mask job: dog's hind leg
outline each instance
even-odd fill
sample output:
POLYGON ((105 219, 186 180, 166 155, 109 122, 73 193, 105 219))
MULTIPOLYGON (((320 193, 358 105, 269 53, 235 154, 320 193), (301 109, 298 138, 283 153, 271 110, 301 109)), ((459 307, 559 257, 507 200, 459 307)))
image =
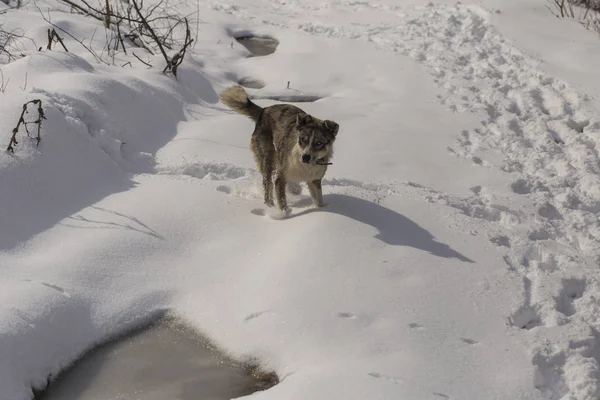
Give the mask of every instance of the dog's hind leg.
POLYGON ((274 166, 275 150, 273 145, 269 140, 265 140, 265 132, 257 129, 253 135, 250 147, 254 155, 254 158, 258 168, 262 176, 262 181, 264 200, 265 204, 270 207, 274 206, 273 195, 273 178, 274 166))
POLYGON ((269 159, 273 157, 268 157, 265 159, 261 168, 263 189, 264 195, 264 202, 267 206, 272 207, 274 206, 273 195, 273 165, 272 160, 269 159))
POLYGON ((275 190, 276 204, 278 209, 282 211, 285 216, 289 215, 290 210, 287 204, 286 191, 287 182, 281 171, 277 171, 274 184, 275 186, 275 190))
POLYGON ((317 207, 323 207, 324 205, 322 194, 322 183, 320 179, 319 180, 315 180, 310 182, 308 182, 308 186, 311 197, 313 201, 313 204, 317 207))

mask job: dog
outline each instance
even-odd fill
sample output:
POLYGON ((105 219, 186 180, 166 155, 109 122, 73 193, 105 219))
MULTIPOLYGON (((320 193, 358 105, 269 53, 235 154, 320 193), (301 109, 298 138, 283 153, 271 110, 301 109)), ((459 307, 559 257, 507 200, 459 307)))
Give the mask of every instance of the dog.
POLYGON ((339 124, 331 120, 318 119, 292 104, 278 104, 262 108, 250 100, 245 90, 240 86, 232 86, 222 92, 219 97, 224 104, 234 111, 248 117, 256 123, 250 142, 250 147, 259 171, 261 173, 265 204, 270 207, 276 206, 287 217, 291 211, 287 204, 286 187, 292 194, 299 194, 301 190, 300 182, 306 182, 315 207, 323 207, 322 181, 333 154, 333 147, 339 128, 339 124), (275 202, 272 200, 275 193, 275 202))

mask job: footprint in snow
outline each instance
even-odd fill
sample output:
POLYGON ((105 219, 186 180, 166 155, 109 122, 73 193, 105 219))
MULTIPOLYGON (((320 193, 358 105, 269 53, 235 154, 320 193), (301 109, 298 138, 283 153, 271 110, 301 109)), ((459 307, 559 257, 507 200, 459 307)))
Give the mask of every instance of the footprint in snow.
POLYGON ((538 312, 535 308, 531 306, 526 304, 521 307, 516 311, 513 314, 509 319, 509 323, 513 326, 517 327, 521 329, 529 330, 542 325, 542 321, 540 316, 538 312))
POLYGON ((231 192, 231 188, 225 185, 221 185, 216 188, 217 191, 227 194, 230 194, 231 192))
POLYGON ((339 318, 348 319, 356 319, 356 315, 352 314, 353 313, 342 312, 338 312, 337 315, 339 318))
POLYGON ((580 298, 585 294, 587 283, 585 279, 570 278, 568 279, 563 279, 561 283, 561 288, 559 293, 555 300, 555 309, 566 316, 573 316, 576 312, 575 301, 580 298))
POLYGON ((480 343, 475 340, 467 338, 460 338, 461 341, 467 344, 474 345, 480 343))
POLYGON ((403 383, 404 379, 402 378, 389 376, 374 372, 367 374, 372 377, 389 381, 393 383, 398 384, 403 383))
POLYGON ((494 235, 489 238, 490 242, 494 244, 499 247, 504 247, 511 248, 511 245, 509 237, 505 235, 494 235))
POLYGON ((425 330, 425 327, 417 323, 410 323, 408 326, 413 329, 418 330, 425 330))
POLYGON ((266 211, 264 209, 258 208, 254 208, 256 209, 251 210, 251 213, 258 216, 264 216, 266 215, 266 211))
POLYGON ((245 317, 244 321, 247 322, 254 319, 259 317, 269 312, 269 310, 264 310, 266 311, 262 311, 249 314, 247 317, 245 317))

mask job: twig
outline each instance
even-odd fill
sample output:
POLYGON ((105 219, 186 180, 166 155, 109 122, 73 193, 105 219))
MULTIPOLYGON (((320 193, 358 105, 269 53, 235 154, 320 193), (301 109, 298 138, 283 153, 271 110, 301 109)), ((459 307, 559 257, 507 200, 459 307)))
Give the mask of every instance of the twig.
POLYGON ((186 36, 184 44, 182 49, 175 54, 167 64, 163 72, 164 73, 168 71, 172 71, 175 77, 177 77, 177 70, 178 66, 182 63, 185 56, 186 51, 188 47, 195 40, 190 37, 191 33, 189 27, 187 18, 185 18, 186 32, 186 36))
POLYGON ((120 41, 120 43, 124 53, 127 54, 126 48, 124 42, 121 32, 120 27, 121 22, 119 21, 116 25, 117 29, 118 41, 115 49, 118 50, 118 45, 120 41))
POLYGON ((24 86, 22 87, 19 88, 24 92, 26 91, 28 80, 28 72, 26 72, 25 75, 25 79, 24 86))
POLYGON ((69 52, 66 47, 62 39, 57 33, 55 29, 50 30, 50 29, 47 30, 48 34, 48 42, 47 49, 51 51, 52 43, 55 42, 60 43, 63 48, 65 52, 69 52))
POLYGON ((152 66, 152 65, 144 61, 133 52, 132 53, 134 57, 135 57, 141 62, 147 66, 151 68, 152 66))
POLYGON ((108 30, 110 28, 110 24, 111 20, 110 21, 111 8, 109 2, 109 0, 105 0, 105 6, 106 10, 105 17, 105 26, 108 30))
POLYGON ((165 60, 168 64, 170 60, 169 59, 164 49, 163 45, 156 34, 153 28, 149 24, 146 19, 141 12, 140 8, 136 0, 131 0, 133 6, 145 29, 147 29, 153 39, 158 46, 165 60))
POLYGON ((89 52, 93 55, 96 60, 103 63, 107 65, 111 65, 110 64, 101 59, 92 49, 87 46, 80 40, 65 30, 53 23, 44 15, 42 11, 37 4, 35 0, 34 1, 34 3, 36 7, 45 21, 55 28, 59 29, 61 31, 66 34, 74 40, 76 41, 89 52))
POLYGON ((147 45, 141 36, 137 32, 133 31, 131 31, 131 32, 125 35, 124 36, 128 39, 135 45, 144 49, 150 53, 151 55, 155 55, 151 48, 147 45), (139 46, 136 42, 136 40, 139 41, 139 46))
POLYGON ((200 0, 197 0, 196 3, 197 3, 196 14, 196 40, 193 47, 194 49, 198 41, 199 35, 200 15, 200 0))
POLYGON ((7 79, 5 83, 3 71, 0 68, 0 92, 4 94, 10 81, 10 78, 7 79))
POLYGON ((46 119, 42 106, 42 102, 39 98, 28 102, 24 104, 20 117, 16 126, 13 130, 11 139, 8 146, 6 150, 14 153, 14 145, 18 144, 16 137, 17 134, 21 125, 23 125, 26 131, 28 137, 30 137, 29 131, 27 127, 28 124, 37 124, 37 130, 36 145, 39 145, 41 138, 41 132, 42 120, 46 119), (28 111, 27 108, 29 104, 37 105, 38 116, 37 120, 28 122, 24 120, 25 115, 28 111))
MULTIPOLYGON (((92 13, 79 5, 69 0, 59 0, 67 4, 86 15, 87 15, 101 21, 103 20, 102 17, 92 13)), ((93 11, 97 11, 91 8, 93 11)))

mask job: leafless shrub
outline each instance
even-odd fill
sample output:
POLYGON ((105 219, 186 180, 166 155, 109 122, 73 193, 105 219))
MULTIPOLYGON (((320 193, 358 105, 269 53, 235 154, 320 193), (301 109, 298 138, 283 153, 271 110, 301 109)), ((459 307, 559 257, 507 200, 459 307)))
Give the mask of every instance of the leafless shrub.
POLYGON ((11 8, 20 8, 22 5, 22 1, 20 0, 0 0, 0 1, 6 5, 11 8))
POLYGON ((32 137, 28 129, 28 125, 33 124, 37 125, 37 136, 33 138, 36 140, 36 144, 39 145, 41 138, 41 132, 42 120, 46 119, 42 106, 42 102, 39 98, 28 102, 23 105, 22 111, 16 126, 13 130, 11 139, 8 146, 6 150, 14 153, 14 146, 18 144, 18 142, 16 138, 21 126, 23 126, 25 130, 28 137, 30 138, 32 137), (37 105, 38 118, 33 121, 25 121, 25 115, 28 114, 28 105, 30 104, 37 105))
POLYGON ((33 1, 40 14, 45 21, 53 27, 54 34, 51 33, 51 30, 48 30, 48 37, 49 41, 48 45, 48 49, 51 49, 51 37, 58 38, 57 40, 59 40, 63 46, 64 50, 68 52, 68 51, 62 42, 62 40, 56 32, 55 30, 57 29, 62 32, 76 41, 85 49, 91 54, 92 54, 97 61, 109 65, 109 64, 100 57, 93 49, 91 45, 87 46, 84 42, 73 35, 66 30, 53 23, 51 20, 50 14, 47 16, 44 14, 35 1, 33 1))
POLYGON ((577 20, 580 23, 587 29, 600 33, 600 0, 548 0, 549 5, 545 6, 558 18, 569 18, 577 20))
POLYGON ((183 62, 187 48, 192 44, 193 40, 191 37, 191 33, 187 19, 185 19, 186 29, 186 36, 184 44, 181 50, 174 54, 172 58, 167 61, 167 65, 163 71, 163 73, 168 71, 172 72, 177 77, 177 69, 179 65, 183 62))
MULTIPOLYGON (((16 55, 11 49, 12 43, 23 36, 15 30, 13 31, 8 31, 4 29, 2 24, 0 24, 0 64, 10 62, 16 59, 16 55)), ((7 13, 8 9, 0 11, 0 15, 7 13)))
POLYGON ((568 17, 569 18, 575 18, 575 12, 574 7, 572 3, 566 0, 549 0, 550 5, 546 7, 556 16, 562 18, 568 17))
POLYGON ((600 0, 571 0, 572 3, 579 6, 595 11, 600 11, 600 0))
MULTIPOLYGON (((177 68, 181 63, 189 47, 194 41, 189 25, 188 16, 183 16, 171 11, 173 7, 169 5, 168 0, 162 0, 150 7, 145 7, 142 0, 98 0, 98 5, 92 5, 89 0, 59 0, 71 7, 75 11, 101 21, 106 29, 107 35, 107 47, 102 51, 114 60, 115 55, 118 51, 127 52, 127 46, 143 48, 151 55, 160 53, 165 61, 166 66, 163 71, 177 74, 177 68), (170 51, 176 51, 173 55, 169 56, 170 51)), ((141 61, 140 57, 135 57, 141 61)))

